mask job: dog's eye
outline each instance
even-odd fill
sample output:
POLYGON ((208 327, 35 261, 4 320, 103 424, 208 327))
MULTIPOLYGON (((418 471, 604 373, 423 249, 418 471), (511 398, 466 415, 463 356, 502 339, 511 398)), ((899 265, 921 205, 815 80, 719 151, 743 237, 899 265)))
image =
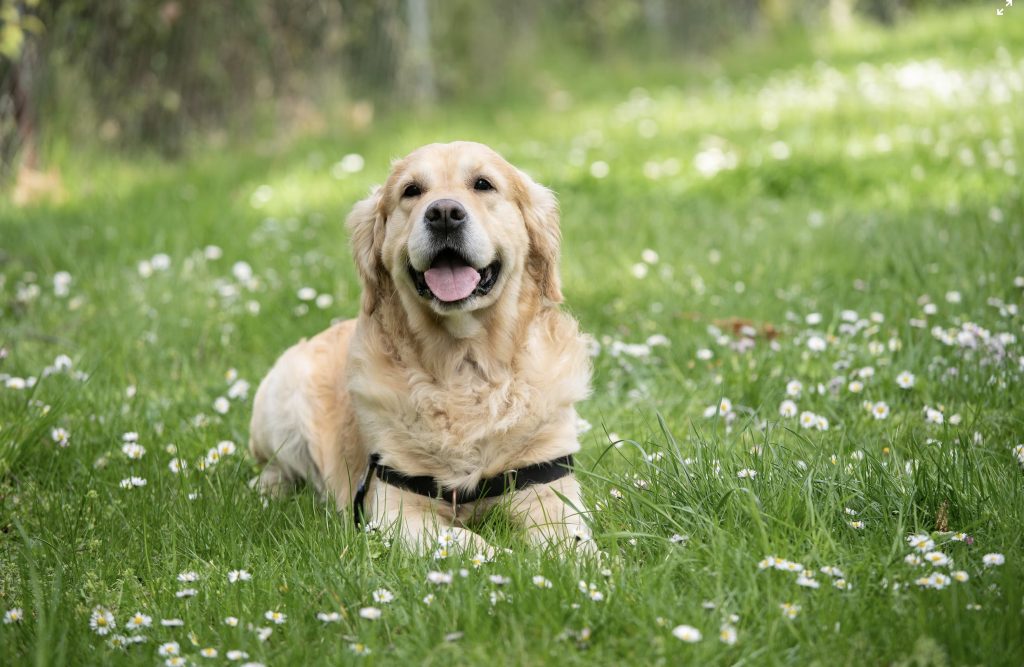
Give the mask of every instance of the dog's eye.
POLYGON ((480 177, 475 181, 474 185, 474 189, 478 191, 489 191, 495 189, 493 185, 486 178, 480 177))
POLYGON ((404 198, 416 197, 423 193, 419 185, 415 183, 411 183, 406 186, 402 194, 403 199, 404 198))

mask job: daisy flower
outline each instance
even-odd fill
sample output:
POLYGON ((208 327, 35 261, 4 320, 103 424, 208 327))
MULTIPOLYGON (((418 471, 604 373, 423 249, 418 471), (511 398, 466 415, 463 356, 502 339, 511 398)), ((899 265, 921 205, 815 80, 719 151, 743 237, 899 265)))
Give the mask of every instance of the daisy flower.
POLYGON ((247 581, 251 580, 252 576, 248 571, 244 570, 233 570, 228 572, 228 581, 231 583, 235 583, 241 581, 247 581))
POLYGON ((799 422, 801 427, 807 429, 815 427, 817 424, 817 416, 813 412, 805 411, 800 414, 799 422))
POLYGON ((264 616, 267 620, 279 625, 283 624, 287 621, 287 615, 281 612, 272 610, 269 610, 265 612, 264 616))
POLYGON ((847 581, 843 578, 838 578, 833 581, 833 585, 836 589, 841 590, 848 590, 850 587, 847 581))
POLYGON ((237 617, 229 616, 224 619, 225 625, 232 627, 237 627, 239 624, 239 620, 237 617))
POLYGON ((436 600, 436 596, 432 593, 425 596, 422 600, 423 604, 429 606, 436 600))
POLYGON ((872 416, 877 420, 884 420, 890 415, 890 407, 884 402, 877 402, 872 405, 871 410, 872 416))
POLYGON ((786 388, 786 394, 791 397, 795 398, 799 398, 802 392, 803 386, 801 382, 797 380, 792 380, 787 383, 786 388))
POLYGON ((134 442, 123 444, 121 449, 123 454, 130 460, 140 460, 144 455, 146 451, 144 447, 134 442))
POLYGON ((848 385, 848 391, 851 393, 857 394, 862 392, 864 388, 864 384, 857 380, 853 380, 848 385))
POLYGON ((132 643, 129 637, 123 635, 115 634, 110 637, 107 641, 108 646, 114 649, 125 649, 132 643))
POLYGON ((67 429, 60 427, 51 429, 51 439, 61 447, 67 447, 69 443, 70 435, 67 429))
POLYGON ((997 553, 989 553, 984 555, 982 560, 984 565, 987 567, 999 566, 1005 564, 1005 558, 1003 554, 997 553))
POLYGON ((256 634, 259 641, 264 642, 272 635, 273 629, 269 627, 258 627, 254 629, 256 634))
POLYGON ((223 396, 218 396, 214 401, 212 406, 214 411, 221 415, 225 415, 230 409, 230 403, 228 399, 223 396))
POLYGON ((120 487, 124 489, 131 489, 146 486, 147 480, 143 478, 134 476, 120 480, 120 487))
POLYGON ((697 350, 696 355, 697 359, 703 361, 707 361, 713 358, 713 354, 712 350, 706 348, 702 348, 697 350))
POLYGON ((962 570, 958 570, 950 573, 951 577, 956 581, 962 583, 969 581, 969 576, 967 572, 962 570))
POLYGON ((129 619, 126 623, 126 628, 130 630, 135 630, 150 627, 152 623, 152 618, 149 616, 137 611, 129 619))
POLYGON ((451 572, 431 571, 427 573, 427 582, 439 585, 451 584, 453 578, 451 572))
POLYGON ((912 566, 917 566, 922 565, 923 561, 921 557, 914 553, 906 555, 904 559, 905 563, 912 566))
POLYGON ((364 607, 359 610, 359 617, 370 620, 376 620, 380 618, 382 614, 381 609, 374 607, 364 607))
POLYGON ((941 590, 948 586, 951 581, 951 578, 941 573, 936 572, 928 577, 929 585, 932 589, 941 590))
POLYGON ((548 589, 552 588, 553 585, 551 581, 545 577, 541 575, 535 575, 532 579, 532 583, 539 588, 548 589))
POLYGON ((720 629, 719 638, 722 643, 731 646, 737 642, 737 632, 735 627, 729 624, 723 624, 720 629))
POLYGON ((798 411, 797 404, 793 401, 788 399, 779 404, 779 415, 785 418, 790 418, 796 416, 798 411))
POLYGON ((799 613, 801 609, 800 605, 786 602, 780 604, 780 608, 784 617, 791 619, 795 619, 799 613))
POLYGON ((814 352, 819 352, 824 351, 827 347, 827 342, 822 336, 810 336, 807 341, 807 345, 808 349, 814 352))
POLYGON ((225 656, 228 660, 233 661, 239 661, 247 659, 249 657, 246 652, 241 650, 234 649, 226 652, 225 656))
POLYGON ((166 667, 182 667, 187 664, 185 658, 181 656, 173 656, 166 659, 164 663, 166 667))
POLYGON ((701 632, 697 629, 688 625, 679 625, 672 630, 672 634, 678 639, 687 643, 694 643, 699 642, 702 638, 701 632))
POLYGON ((175 640, 161 644, 158 648, 158 654, 162 657, 180 656, 180 645, 175 640))
POLYGON ((93 607, 89 622, 90 627, 97 635, 104 636, 116 628, 116 622, 112 613, 108 610, 100 606, 93 607))
POLYGON ((24 619, 24 614, 22 608, 15 607, 6 611, 3 618, 3 623, 6 624, 20 623, 24 619))
POLYGON ((341 613, 334 611, 336 612, 318 612, 316 616, 318 620, 319 620, 325 623, 331 623, 340 622, 341 618, 341 613))
POLYGON ((386 589, 381 588, 374 591, 372 595, 374 602, 384 604, 388 604, 394 600, 394 596, 392 592, 386 589))
POLYGON ((796 583, 797 585, 813 589, 817 589, 820 588, 820 583, 812 577, 802 575, 797 578, 796 583))
POLYGON ((499 574, 495 574, 488 577, 489 580, 492 584, 501 586, 506 585, 510 583, 511 579, 499 574))
POLYGON ((366 645, 362 643, 350 643, 349 646, 349 650, 356 655, 362 656, 369 655, 371 652, 370 648, 366 645))
POLYGON ((942 425, 944 421, 943 413, 940 411, 926 406, 925 411, 925 418, 928 423, 938 425, 942 425))
POLYGON ((916 380, 915 375, 905 370, 897 376, 896 381, 898 386, 903 389, 911 389, 915 384, 916 380))
POLYGON ((906 537, 909 546, 922 553, 931 551, 935 545, 933 541, 928 534, 920 533, 906 537))
POLYGON ((830 426, 828 419, 823 416, 817 415, 816 420, 815 427, 821 431, 828 431, 830 426))
POLYGON ((218 650, 213 647, 207 647, 205 648, 201 648, 199 652, 202 657, 209 658, 216 658, 218 655, 218 650))
POLYGON ((176 458, 172 458, 168 464, 168 467, 172 473, 179 474, 184 471, 187 467, 187 463, 184 459, 176 458))
POLYGON ((198 592, 197 589, 191 588, 185 588, 187 589, 182 589, 176 592, 175 594, 177 598, 186 598, 195 596, 198 592))
POLYGON ((170 619, 160 619, 161 626, 166 627, 184 627, 184 621, 176 618, 170 619))
POLYGON ((492 560, 485 555, 486 554, 478 553, 472 557, 470 561, 474 568, 480 568, 484 564, 492 560))
POLYGON ((756 477, 757 471, 748 468, 744 468, 737 472, 737 477, 740 479, 752 479, 756 477))
POLYGON ((236 446, 234 442, 228 440, 224 440, 219 442, 216 447, 217 452, 222 456, 228 456, 233 455, 236 451, 236 446))
POLYGON ((732 412, 733 406, 731 402, 728 398, 723 397, 720 401, 718 405, 717 411, 719 416, 725 416, 732 412))
POLYGON ((945 566, 951 562, 949 558, 944 553, 936 551, 929 551, 924 555, 924 559, 936 567, 945 566))
POLYGON ((864 528, 864 522, 859 520, 855 521, 850 521, 849 523, 850 527, 856 530, 860 530, 864 528))

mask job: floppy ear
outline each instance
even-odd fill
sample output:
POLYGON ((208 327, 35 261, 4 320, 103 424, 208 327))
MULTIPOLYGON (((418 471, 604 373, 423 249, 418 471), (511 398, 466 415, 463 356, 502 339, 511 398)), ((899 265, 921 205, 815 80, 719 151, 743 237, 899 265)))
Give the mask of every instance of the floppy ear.
POLYGON ((554 194, 548 189, 536 183, 521 171, 520 176, 524 185, 524 191, 520 205, 527 229, 529 240, 529 251, 526 262, 526 269, 539 286, 542 296, 552 303, 559 303, 563 301, 559 272, 560 243, 561 237, 558 204, 554 194))
POLYGON ((351 248, 363 290, 362 305, 365 314, 372 314, 379 302, 388 277, 381 255, 384 233, 384 218, 381 211, 381 196, 382 190, 379 186, 373 188, 369 196, 357 203, 347 217, 346 224, 349 230, 351 248))

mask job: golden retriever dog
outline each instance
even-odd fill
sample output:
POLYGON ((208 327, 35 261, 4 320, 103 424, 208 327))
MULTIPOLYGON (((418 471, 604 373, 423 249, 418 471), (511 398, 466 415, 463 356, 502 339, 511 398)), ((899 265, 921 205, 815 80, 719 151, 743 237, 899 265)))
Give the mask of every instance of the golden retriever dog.
POLYGON ((576 403, 589 395, 590 366, 585 339, 573 318, 561 311, 559 215, 555 196, 484 145, 466 142, 426 145, 395 163, 387 181, 354 207, 347 220, 354 258, 363 289, 360 314, 286 350, 259 385, 252 414, 250 451, 265 466, 255 483, 265 494, 278 495, 300 480, 311 484, 341 511, 362 510, 371 526, 393 527, 404 545, 424 553, 449 542, 486 553, 491 547, 469 527, 496 503, 504 503, 533 544, 591 548, 577 479, 563 471, 555 481, 508 488, 503 493, 466 502, 457 501, 483 481, 572 454, 578 450, 576 403), (370 456, 398 476, 427 478, 439 488, 438 496, 415 492, 370 469, 370 456), (352 507, 358 486, 366 482, 364 507, 352 507))

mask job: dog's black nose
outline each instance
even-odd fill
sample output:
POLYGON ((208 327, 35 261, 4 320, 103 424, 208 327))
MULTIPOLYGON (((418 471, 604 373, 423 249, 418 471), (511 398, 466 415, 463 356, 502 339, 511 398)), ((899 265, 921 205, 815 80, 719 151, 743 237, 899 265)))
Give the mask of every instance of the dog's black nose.
POLYGON ((430 231, 436 234, 445 235, 453 233, 459 230, 468 217, 466 210, 460 203, 452 199, 442 199, 433 202, 428 206, 424 214, 425 223, 430 231))

